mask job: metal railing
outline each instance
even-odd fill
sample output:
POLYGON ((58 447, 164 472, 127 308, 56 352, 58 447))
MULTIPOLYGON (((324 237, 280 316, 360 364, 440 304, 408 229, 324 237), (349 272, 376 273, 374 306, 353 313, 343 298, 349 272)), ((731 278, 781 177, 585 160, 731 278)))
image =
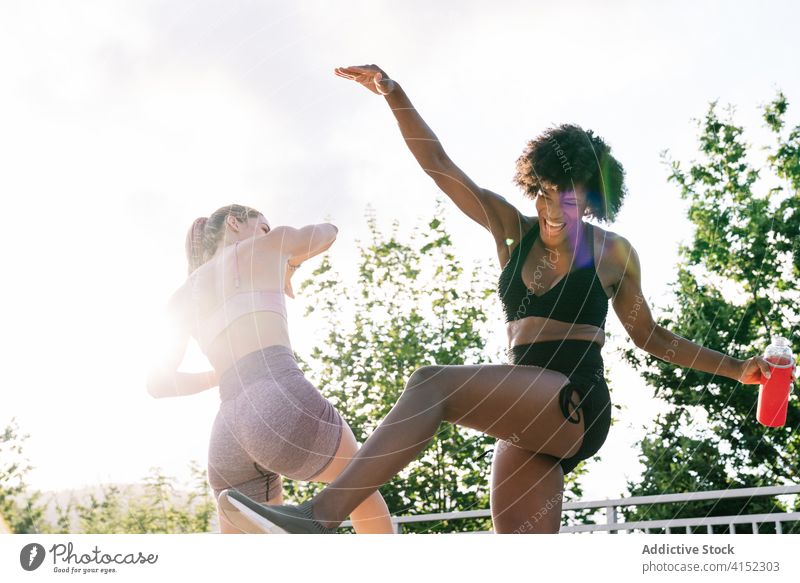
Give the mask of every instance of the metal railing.
MULTIPOLYGON (((560 532, 565 533, 605 532, 611 534, 621 532, 633 533, 637 531, 647 533, 653 530, 662 530, 668 533, 684 532, 690 533, 700 527, 706 527, 706 532, 712 534, 714 526, 728 526, 730 534, 736 534, 736 525, 750 525, 752 533, 757 534, 759 524, 774 523, 777 534, 783 533, 782 523, 800 520, 800 512, 788 512, 761 514, 722 516, 705 516, 665 520, 654 520, 630 522, 619 522, 617 508, 624 507, 739 498, 767 497, 800 494, 800 485, 747 488, 634 497, 593 501, 579 501, 563 503, 562 511, 593 509, 605 509, 605 523, 595 524, 574 524, 561 527, 560 532)), ((491 518, 491 513, 489 509, 480 510, 392 517, 392 521, 397 532, 401 532, 405 524, 491 518)), ((351 526, 350 520, 341 526, 351 526)))

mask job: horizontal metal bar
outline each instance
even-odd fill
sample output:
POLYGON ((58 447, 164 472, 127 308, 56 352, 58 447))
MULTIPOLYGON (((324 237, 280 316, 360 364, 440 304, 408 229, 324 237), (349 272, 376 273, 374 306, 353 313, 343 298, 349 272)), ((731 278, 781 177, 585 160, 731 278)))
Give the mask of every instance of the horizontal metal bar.
POLYGON ((605 507, 610 506, 625 506, 693 501, 711 499, 723 499, 743 497, 772 496, 794 494, 800 493, 800 485, 746 488, 670 494, 646 496, 638 496, 626 498, 579 502, 570 502, 563 504, 563 510, 570 510, 605 507))
MULTIPOLYGON (((647 496, 579 502, 563 503, 562 510, 569 510, 654 504, 676 502, 684 502, 711 499, 784 495, 800 493, 800 485, 734 489, 647 496)), ((413 523, 452 520, 487 518, 491 517, 491 511, 487 509, 475 510, 392 517, 392 523, 413 523)), ((351 521, 347 521, 341 526, 352 526, 351 521)))
POLYGON ((787 522, 800 520, 800 511, 790 513, 778 513, 743 515, 737 516, 701 517, 667 520, 639 521, 610 524, 573 525, 562 527, 561 532, 580 532, 610 530, 650 529, 662 528, 671 529, 679 527, 696 526, 726 525, 768 522, 787 522))
MULTIPOLYGON (((407 523, 416 523, 438 521, 483 518, 491 518, 491 510, 485 509, 472 511, 460 511, 445 513, 441 513, 418 515, 396 516, 391 518, 391 522, 400 524, 407 523)), ((341 526, 352 526, 351 521, 345 521, 341 526)))

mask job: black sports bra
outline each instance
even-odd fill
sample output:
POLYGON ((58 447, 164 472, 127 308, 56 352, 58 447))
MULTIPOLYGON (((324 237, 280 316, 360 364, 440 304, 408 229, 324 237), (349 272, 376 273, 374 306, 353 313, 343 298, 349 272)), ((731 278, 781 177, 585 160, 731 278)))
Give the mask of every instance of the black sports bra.
POLYGON ((544 271, 552 268, 552 257, 543 257, 538 264, 528 285, 522 280, 522 272, 525 261, 539 233, 538 221, 525 235, 514 250, 499 276, 498 290, 504 309, 506 323, 531 316, 537 316, 569 323, 589 324, 603 329, 608 311, 608 298, 597 275, 594 258, 594 230, 591 224, 585 223, 588 227, 588 249, 579 250, 575 255, 571 271, 546 292, 538 281, 544 271))

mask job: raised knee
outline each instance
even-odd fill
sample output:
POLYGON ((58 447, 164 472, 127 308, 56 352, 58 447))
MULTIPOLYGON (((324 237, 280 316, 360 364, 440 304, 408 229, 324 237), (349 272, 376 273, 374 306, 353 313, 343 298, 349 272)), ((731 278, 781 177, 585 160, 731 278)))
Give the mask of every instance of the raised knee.
POLYGON ((409 378, 405 386, 406 391, 421 388, 429 389, 435 386, 435 380, 438 374, 440 374, 443 367, 434 365, 430 365, 426 366, 423 366, 415 370, 409 378))
POLYGON ((437 376, 440 375, 443 367, 432 365, 420 367, 414 371, 407 381, 404 392, 405 398, 420 399, 432 402, 440 403, 442 401, 441 396, 441 383, 437 383, 437 376))

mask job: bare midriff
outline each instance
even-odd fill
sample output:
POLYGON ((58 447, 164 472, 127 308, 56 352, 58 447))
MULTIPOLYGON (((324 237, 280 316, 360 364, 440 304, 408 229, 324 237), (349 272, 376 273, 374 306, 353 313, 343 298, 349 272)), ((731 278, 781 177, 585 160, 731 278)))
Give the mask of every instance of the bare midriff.
POLYGON ((544 342, 566 340, 582 340, 596 343, 602 347, 605 340, 605 333, 603 329, 589 324, 580 324, 565 322, 537 316, 530 316, 507 323, 507 330, 510 348, 516 346, 544 342))
POLYGON ((282 345, 291 349, 287 322, 281 314, 267 311, 247 314, 231 323, 210 345, 206 355, 215 370, 220 374, 227 370, 238 360, 244 356, 272 345, 282 345))

